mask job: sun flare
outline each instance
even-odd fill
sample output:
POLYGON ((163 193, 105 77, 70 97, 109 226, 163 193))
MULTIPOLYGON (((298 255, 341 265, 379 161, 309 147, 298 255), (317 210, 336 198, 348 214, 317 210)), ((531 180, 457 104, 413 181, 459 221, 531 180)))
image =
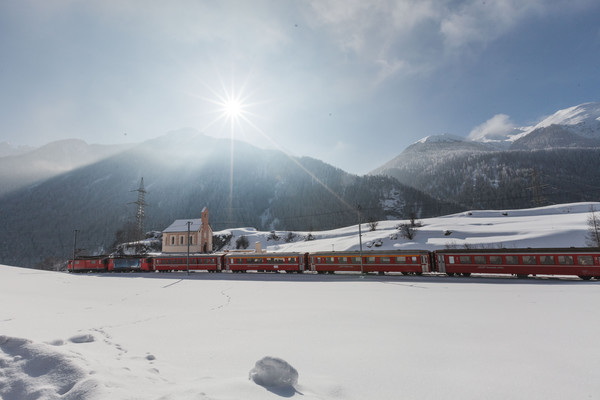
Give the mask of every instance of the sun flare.
POLYGON ((222 110, 225 115, 230 118, 238 118, 243 114, 244 105, 239 99, 233 98, 235 99, 230 99, 222 103, 222 110))

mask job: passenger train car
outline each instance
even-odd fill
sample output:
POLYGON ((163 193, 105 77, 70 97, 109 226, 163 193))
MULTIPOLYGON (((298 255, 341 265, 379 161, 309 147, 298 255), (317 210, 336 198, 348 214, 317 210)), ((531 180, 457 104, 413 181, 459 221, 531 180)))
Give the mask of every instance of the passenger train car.
POLYGON ((220 272, 222 268, 222 254, 190 254, 189 264, 187 254, 162 254, 153 258, 150 270, 162 272, 181 271, 187 271, 189 267, 189 271, 197 271, 220 272))
POLYGON ((413 251, 394 251, 362 252, 362 263, 361 261, 361 252, 324 252, 310 253, 308 256, 310 270, 320 273, 351 272, 375 273, 384 274, 387 272, 399 272, 406 275, 411 274, 420 274, 428 272, 432 272, 432 266, 431 253, 423 250, 417 250, 413 251))
POLYGON ((306 254, 302 253, 228 253, 223 256, 223 268, 228 271, 235 272, 245 272, 249 271, 268 272, 274 272, 285 271, 289 273, 301 273, 305 271, 306 265, 306 254))
POLYGON ((318 273, 376 273, 380 274, 399 273, 406 275, 411 274, 445 274, 450 276, 478 274, 513 275, 521 278, 540 275, 569 276, 578 276, 586 281, 593 278, 600 279, 600 249, 580 248, 546 248, 542 249, 458 249, 437 250, 432 252, 425 250, 409 250, 365 251, 361 253, 353 251, 301 253, 238 252, 203 254, 174 254, 163 254, 140 256, 114 256, 80 257, 68 262, 68 272, 123 272, 127 271, 160 272, 180 271, 237 272, 274 272, 301 273, 305 272, 318 273))
POLYGON ((600 250, 568 248, 564 249, 554 248, 545 249, 516 249, 442 250, 436 251, 437 271, 451 276, 456 275, 468 276, 473 273, 496 274, 510 274, 522 278, 532 275, 576 275, 587 281, 593 277, 600 278, 600 250))

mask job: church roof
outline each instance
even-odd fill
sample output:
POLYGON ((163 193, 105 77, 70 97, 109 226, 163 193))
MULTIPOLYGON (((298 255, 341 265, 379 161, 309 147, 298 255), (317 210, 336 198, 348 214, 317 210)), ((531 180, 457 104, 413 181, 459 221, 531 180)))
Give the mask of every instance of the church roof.
POLYGON ((193 223, 190 226, 190 231, 193 232, 200 230, 202 223, 202 219, 177 219, 169 226, 163 231, 163 233, 180 232, 187 232, 188 228, 187 223, 189 221, 193 223))

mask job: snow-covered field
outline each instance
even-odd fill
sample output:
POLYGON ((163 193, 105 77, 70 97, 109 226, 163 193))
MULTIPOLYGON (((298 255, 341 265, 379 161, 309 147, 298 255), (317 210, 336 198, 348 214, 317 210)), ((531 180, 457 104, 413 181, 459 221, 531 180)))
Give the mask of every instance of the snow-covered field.
POLYGON ((600 296, 600 281, 549 279, 415 277, 338 275, 334 276, 271 274, 159 274, 73 275, 0 266, 0 396, 3 400, 44 399, 270 399, 294 397, 308 399, 592 399, 600 394, 600 320, 597 307, 600 296), (281 357, 297 370, 300 378, 294 388, 265 388, 248 379, 250 370, 265 356, 281 357))
MULTIPOLYGON (((298 398, 303 399, 588 399, 600 397, 600 319, 598 315, 600 280, 582 281, 577 278, 543 278, 520 280, 507 277, 472 278, 335 275, 194 273, 77 275, 0 266, 0 400, 62 399, 194 399, 201 400, 298 398), (295 386, 264 387, 249 379, 250 370, 256 375, 258 361, 269 355, 285 361, 299 373, 295 386)), ((589 204, 576 204, 530 210, 476 212, 426 220, 413 241, 392 237, 398 221, 382 222, 374 232, 364 232, 366 244, 381 240, 381 248, 430 248, 452 239, 458 247, 467 240, 490 245, 518 246, 583 245, 589 204)), ((351 228, 314 234, 319 240, 286 244, 268 242, 262 232, 254 236, 271 250, 292 250, 297 246, 323 246, 322 250, 355 248, 357 240, 351 228)), ((289 366, 260 379, 263 384, 289 366)))

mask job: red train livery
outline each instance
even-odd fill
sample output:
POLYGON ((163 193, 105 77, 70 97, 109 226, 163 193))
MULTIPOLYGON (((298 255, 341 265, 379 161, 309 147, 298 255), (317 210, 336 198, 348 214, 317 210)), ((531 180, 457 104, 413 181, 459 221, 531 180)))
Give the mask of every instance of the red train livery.
POLYGON ((472 273, 499 274, 510 274, 523 278, 529 275, 576 275, 587 281, 593 277, 600 278, 600 251, 591 249, 583 249, 569 248, 563 249, 555 248, 549 249, 533 249, 461 250, 436 250, 437 271, 449 275, 459 275, 468 276, 472 273))
POLYGON ((105 256, 89 256, 85 257, 79 257, 74 260, 68 260, 67 270, 70 272, 108 272, 108 263, 109 259, 105 256))
POLYGON ((151 270, 163 272, 180 271, 185 271, 189 270, 194 271, 204 270, 210 272, 220 272, 222 268, 222 254, 191 254, 189 258, 189 265, 187 254, 162 254, 162 255, 154 257, 151 270))
POLYGON ((468 276, 472 274, 492 274, 514 275, 522 278, 532 275, 578 276, 586 281, 592 278, 600 279, 600 249, 580 248, 547 248, 543 249, 475 249, 438 250, 431 252, 424 250, 406 250, 366 251, 361 253, 352 251, 344 252, 284 253, 260 253, 190 254, 188 259, 187 254, 162 254, 150 256, 114 256, 80 257, 68 262, 68 272, 82 272, 157 271, 162 272, 183 271, 234 272, 273 272, 302 273, 306 271, 319 273, 356 272, 385 274, 390 273, 415 274, 419 275, 426 273, 468 276))
POLYGON ((404 274, 421 274, 425 272, 432 272, 431 268, 432 264, 430 252, 421 250, 414 250, 412 251, 395 251, 363 252, 361 264, 361 252, 324 252, 310 253, 308 256, 309 260, 310 270, 320 273, 351 272, 362 272, 366 273, 375 272, 381 274, 388 272, 400 272, 404 274))
POLYGON ((305 271, 306 263, 306 254, 300 253, 231 253, 223 256, 224 269, 228 271, 237 272, 255 271, 264 272, 270 272, 285 271, 289 273, 301 273, 305 271))

